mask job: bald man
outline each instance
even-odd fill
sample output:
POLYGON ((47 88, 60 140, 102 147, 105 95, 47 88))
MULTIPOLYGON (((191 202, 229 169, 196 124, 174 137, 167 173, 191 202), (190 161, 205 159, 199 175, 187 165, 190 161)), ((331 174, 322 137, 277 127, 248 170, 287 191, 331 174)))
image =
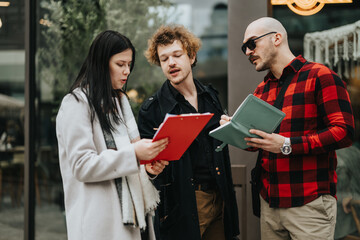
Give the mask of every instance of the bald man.
MULTIPOLYGON (((335 150, 346 147, 351 145, 354 134, 354 121, 351 105, 345 83, 332 70, 318 63, 308 62, 300 55, 295 57, 289 48, 286 30, 280 22, 273 18, 265 17, 257 20, 248 25, 244 35, 242 50, 257 71, 270 70, 264 79, 255 90, 254 95, 273 105, 285 81, 290 81, 289 85, 285 92, 280 108, 286 116, 275 133, 269 134, 255 129, 249 130, 262 138, 245 138, 251 152, 259 149, 260 189, 261 214, 260 218, 262 239, 291 239, 308 240, 333 239, 336 219, 336 184, 337 178, 335 170, 337 165, 335 150)), ((230 118, 223 115, 220 124, 227 122, 230 118)))

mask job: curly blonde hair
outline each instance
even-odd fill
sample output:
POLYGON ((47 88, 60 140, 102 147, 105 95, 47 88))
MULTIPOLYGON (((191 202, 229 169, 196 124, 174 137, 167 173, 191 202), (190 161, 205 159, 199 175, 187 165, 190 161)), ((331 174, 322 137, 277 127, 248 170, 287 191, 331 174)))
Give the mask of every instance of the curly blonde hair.
POLYGON ((160 66, 160 62, 158 54, 157 49, 159 45, 165 45, 172 44, 175 40, 179 40, 182 44, 184 49, 188 53, 189 58, 193 58, 195 55, 195 60, 191 67, 195 67, 197 60, 196 55, 201 46, 201 40, 183 26, 181 25, 170 25, 164 26, 163 24, 148 41, 148 48, 145 52, 145 56, 150 64, 155 64, 160 66))

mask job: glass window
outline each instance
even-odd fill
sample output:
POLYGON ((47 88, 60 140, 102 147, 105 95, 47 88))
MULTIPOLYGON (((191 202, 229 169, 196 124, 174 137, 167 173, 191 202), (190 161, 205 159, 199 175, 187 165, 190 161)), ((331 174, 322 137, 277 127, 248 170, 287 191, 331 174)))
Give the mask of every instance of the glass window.
MULTIPOLYGON (((197 35, 202 39, 202 47, 199 51, 198 56, 198 65, 194 68, 195 78, 197 78, 205 84, 210 84, 219 91, 219 97, 225 109, 227 106, 227 73, 228 43, 227 39, 228 35, 228 21, 227 2, 215 2, 211 3, 207 2, 207 11, 204 11, 203 16, 197 16, 202 19, 208 19, 203 23, 203 28, 198 30, 199 32, 197 35)), ((198 23, 194 21, 193 23, 195 27, 198 23)))
POLYGON ((10 2, 1 1, 0 10, 0 111, 0 227, 0 236, 4 239, 14 240, 23 238, 24 214, 23 190, 24 170, 24 92, 25 70, 24 29, 24 0, 15 0, 10 2))

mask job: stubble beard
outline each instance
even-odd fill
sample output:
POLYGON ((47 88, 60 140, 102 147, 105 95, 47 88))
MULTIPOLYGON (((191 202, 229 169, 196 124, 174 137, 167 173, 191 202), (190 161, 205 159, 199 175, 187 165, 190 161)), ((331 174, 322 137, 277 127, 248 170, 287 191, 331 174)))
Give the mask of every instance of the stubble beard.
POLYGON ((178 77, 178 76, 173 79, 172 80, 171 76, 170 74, 169 80, 172 84, 177 86, 181 84, 186 80, 190 73, 189 71, 186 75, 178 80, 175 79, 178 77))
POLYGON ((256 70, 257 72, 261 72, 269 69, 269 67, 267 63, 265 62, 261 64, 259 64, 256 66, 256 70))
POLYGON ((276 57, 276 53, 274 52, 270 52, 269 54, 264 57, 264 61, 262 61, 261 65, 257 65, 256 67, 256 71, 259 72, 269 70, 271 67, 271 62, 273 62, 276 57))
POLYGON ((268 69, 267 66, 268 68, 267 64, 268 65, 266 61, 262 61, 263 58, 251 56, 252 57, 249 57, 250 62, 255 66, 255 70, 258 72, 264 71, 268 69), (250 58, 256 58, 253 60, 257 61, 256 60, 260 61, 256 64, 251 61, 254 61, 250 58))

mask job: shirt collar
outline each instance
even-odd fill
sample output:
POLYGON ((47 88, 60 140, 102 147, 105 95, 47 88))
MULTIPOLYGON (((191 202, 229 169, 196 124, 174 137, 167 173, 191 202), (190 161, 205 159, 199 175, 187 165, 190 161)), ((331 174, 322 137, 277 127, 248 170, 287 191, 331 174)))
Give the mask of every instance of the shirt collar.
POLYGON ((170 91, 170 92, 174 98, 174 99, 179 100, 183 100, 184 97, 182 95, 171 83, 168 79, 166 82, 170 91))
MULTIPOLYGON (((166 81, 161 88, 157 93, 157 98, 159 99, 159 103, 160 111, 165 114, 166 113, 171 113, 178 103, 179 99, 184 99, 184 98, 171 84, 169 80, 166 80, 166 81)), ((207 94, 212 98, 215 103, 216 101, 216 96, 213 96, 210 92, 208 88, 201 84, 198 80, 194 79, 194 82, 197 89, 198 95, 201 94, 207 94)))
MULTIPOLYGON (((185 99, 181 93, 171 84, 169 80, 167 80, 167 83, 171 93, 175 99, 180 100, 185 100, 185 99)), ((198 95, 201 95, 206 92, 206 91, 202 85, 197 81, 199 80, 194 79, 194 82, 197 92, 198 95)))
MULTIPOLYGON (((299 55, 290 62, 284 69, 282 75, 288 75, 291 71, 294 72, 298 72, 302 67, 306 61, 302 56, 303 55, 299 55)), ((276 78, 275 77, 270 70, 267 75, 264 78, 264 82, 269 81, 276 81, 280 80, 276 78)))

